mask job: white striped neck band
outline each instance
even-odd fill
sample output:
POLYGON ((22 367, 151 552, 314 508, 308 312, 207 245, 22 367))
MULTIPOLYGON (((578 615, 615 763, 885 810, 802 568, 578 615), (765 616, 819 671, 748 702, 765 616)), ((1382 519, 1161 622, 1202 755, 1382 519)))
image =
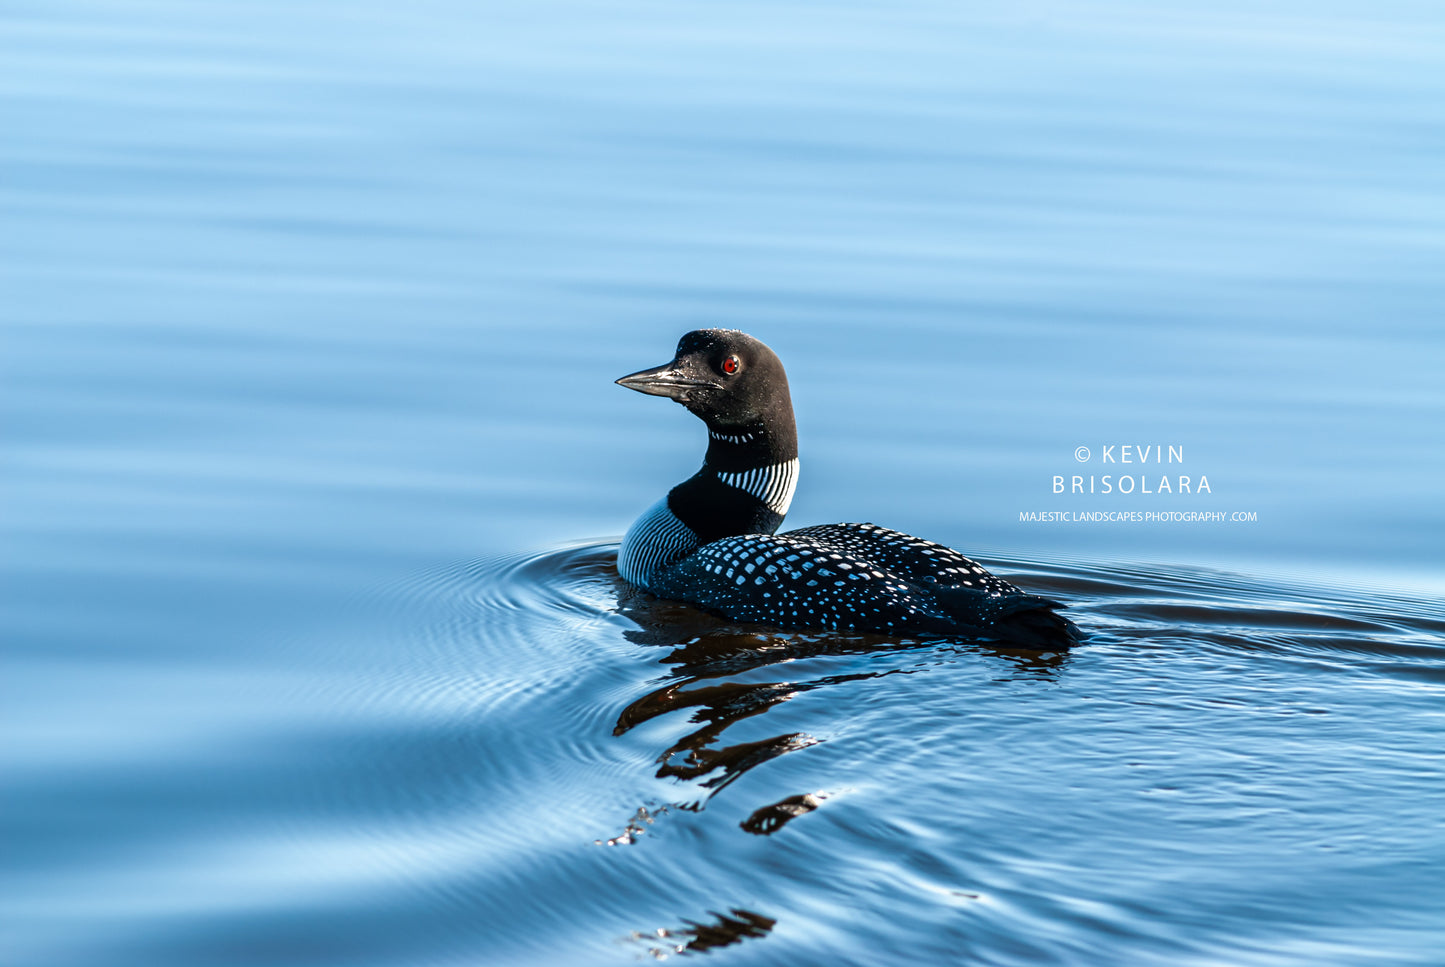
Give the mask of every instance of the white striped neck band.
POLYGON ((716 472, 717 478, 723 483, 740 489, 763 501, 769 508, 781 516, 786 516, 797 485, 799 463, 797 457, 784 462, 740 472, 716 472))

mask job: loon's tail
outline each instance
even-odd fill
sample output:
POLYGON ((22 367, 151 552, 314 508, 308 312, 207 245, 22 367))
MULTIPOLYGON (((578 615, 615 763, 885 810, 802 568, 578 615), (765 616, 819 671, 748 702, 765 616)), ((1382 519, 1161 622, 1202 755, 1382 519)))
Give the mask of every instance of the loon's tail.
POLYGON ((1000 639, 1031 649, 1046 650, 1066 649, 1083 640, 1079 627, 1055 610, 1065 605, 1031 595, 1019 595, 1017 603, 1010 601, 1007 612, 996 620, 994 627, 1000 639))
POLYGON ((1075 624, 1056 611, 1065 605, 1038 596, 1020 592, 1007 593, 1002 595, 989 594, 973 588, 952 587, 936 592, 939 605, 958 630, 977 629, 972 633, 1029 649, 1054 651, 1066 649, 1083 640, 1083 635, 1075 624))

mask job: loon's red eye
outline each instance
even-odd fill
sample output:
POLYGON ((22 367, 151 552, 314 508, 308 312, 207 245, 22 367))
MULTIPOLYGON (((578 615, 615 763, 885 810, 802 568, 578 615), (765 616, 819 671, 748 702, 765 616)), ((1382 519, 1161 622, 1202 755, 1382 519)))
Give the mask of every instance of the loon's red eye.
POLYGON ((733 375, 737 373, 740 367, 740 361, 736 355, 730 355, 724 359, 721 365, 722 371, 728 375, 733 375))

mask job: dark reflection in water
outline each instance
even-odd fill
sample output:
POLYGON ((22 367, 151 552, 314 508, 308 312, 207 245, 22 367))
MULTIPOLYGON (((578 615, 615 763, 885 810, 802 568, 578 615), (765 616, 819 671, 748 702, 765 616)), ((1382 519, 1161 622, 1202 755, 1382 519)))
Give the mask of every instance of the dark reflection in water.
MULTIPOLYGON (((903 663, 917 650, 944 647, 964 647, 1011 662, 1022 672, 1049 676, 1067 662, 1067 653, 1040 652, 1001 646, 994 642, 888 638, 875 635, 827 632, 747 630, 728 624, 681 603, 661 600, 623 585, 618 596, 618 611, 640 625, 624 632, 624 638, 642 645, 672 649, 658 661, 671 667, 666 678, 622 709, 612 733, 618 736, 651 719, 684 709, 694 709, 687 722, 702 726, 683 735, 658 755, 657 777, 697 781, 704 793, 699 799, 671 804, 676 808, 696 811, 742 775, 777 758, 821 743, 821 739, 796 731, 729 745, 722 741, 726 729, 806 693, 888 676, 914 674, 917 668, 896 667, 783 681, 743 681, 751 673, 808 658, 897 654, 903 663)), ((824 794, 801 793, 758 809, 742 825, 751 832, 772 833, 791 819, 818 808, 824 794)))
POLYGON ((758 808, 739 825, 748 832, 760 835, 768 835, 780 829, 791 820, 817 809, 827 797, 827 793, 811 793, 791 796, 772 804, 758 808))
POLYGON ((776 920, 742 909, 734 908, 726 914, 713 913, 713 920, 709 922, 685 921, 686 926, 671 929, 660 928, 652 935, 632 934, 631 939, 642 944, 652 956, 660 958, 670 954, 700 953, 738 943, 745 939, 765 936, 776 925, 776 920))

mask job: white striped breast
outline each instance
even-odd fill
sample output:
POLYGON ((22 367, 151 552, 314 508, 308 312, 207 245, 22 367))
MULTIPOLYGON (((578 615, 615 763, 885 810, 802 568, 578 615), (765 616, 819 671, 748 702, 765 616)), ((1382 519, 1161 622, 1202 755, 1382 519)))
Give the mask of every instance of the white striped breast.
POLYGON ((734 473, 716 473, 721 482, 740 489, 760 499, 772 510, 782 516, 786 516, 797 485, 798 471, 798 458, 785 462, 751 470, 734 473))
POLYGON ((650 589, 654 578, 665 568, 697 549, 699 542, 696 534, 672 513, 665 495, 635 521, 625 535, 618 555, 618 569, 624 580, 639 587, 650 589))

